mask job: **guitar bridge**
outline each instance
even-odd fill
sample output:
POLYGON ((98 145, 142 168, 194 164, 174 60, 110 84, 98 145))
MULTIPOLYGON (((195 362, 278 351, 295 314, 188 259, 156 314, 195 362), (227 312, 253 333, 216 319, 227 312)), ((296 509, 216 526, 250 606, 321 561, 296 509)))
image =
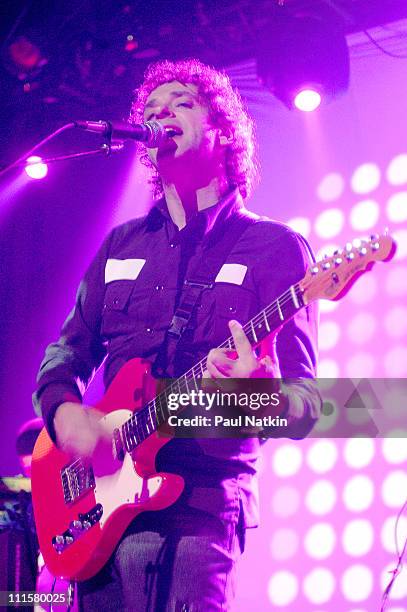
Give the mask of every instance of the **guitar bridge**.
POLYGON ((61 480, 65 503, 71 503, 77 500, 81 496, 90 490, 95 488, 95 480, 93 470, 91 465, 87 464, 80 458, 61 469, 61 480))

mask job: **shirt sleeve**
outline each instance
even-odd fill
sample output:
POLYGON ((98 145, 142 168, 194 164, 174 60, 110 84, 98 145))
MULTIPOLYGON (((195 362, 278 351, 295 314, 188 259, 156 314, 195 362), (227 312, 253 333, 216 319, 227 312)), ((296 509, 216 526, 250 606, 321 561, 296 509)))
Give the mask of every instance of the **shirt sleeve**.
POLYGON ((77 292, 75 305, 63 325, 60 337, 56 342, 50 344, 47 348, 37 376, 37 388, 33 395, 33 402, 36 412, 42 415, 46 427, 51 437, 55 443, 55 432, 53 422, 55 413, 59 405, 67 401, 81 402, 83 393, 92 379, 95 372, 102 362, 106 354, 106 350, 101 337, 101 317, 105 292, 104 271, 112 236, 112 232, 105 240, 81 281, 77 292))
MULTIPOLYGON (((320 415, 322 402, 316 381, 318 317, 318 307, 316 301, 298 311, 291 319, 282 326, 277 336, 276 349, 282 379, 282 390, 288 399, 285 415, 289 425, 285 431, 290 438, 303 438, 309 433, 320 415)), ((312 263, 311 254, 307 251, 305 242, 295 233, 287 229, 275 240, 270 245, 263 259, 256 268, 257 275, 256 280, 261 307, 266 307, 292 285, 298 282, 304 277, 307 267, 312 263)))

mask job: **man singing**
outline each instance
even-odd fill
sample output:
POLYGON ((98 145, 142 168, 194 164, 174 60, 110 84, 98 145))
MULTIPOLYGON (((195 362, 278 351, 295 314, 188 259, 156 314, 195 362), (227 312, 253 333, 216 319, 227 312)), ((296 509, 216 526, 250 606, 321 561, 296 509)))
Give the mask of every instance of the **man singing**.
MULTIPOLYGON (((106 356, 104 375, 107 388, 124 363, 137 356, 151 361, 156 377, 179 376, 208 355, 203 376, 214 379, 264 377, 290 379, 284 411, 289 423, 287 435, 296 439, 305 436, 319 416, 320 400, 313 383, 316 363, 316 314, 313 308, 300 309, 268 343, 267 354, 254 351, 241 326, 303 277, 310 257, 305 241, 286 226, 248 212, 243 203, 251 194, 257 175, 253 124, 226 76, 196 60, 158 62, 149 67, 131 109, 130 122, 159 121, 169 134, 157 148, 142 152, 142 161, 152 169, 156 203, 147 215, 115 228, 106 238, 80 284, 75 307, 64 324, 59 341, 49 346, 40 369, 34 403, 44 418, 50 436, 60 448, 74 455, 90 455, 99 437, 99 413, 82 405, 82 392, 106 356), (232 333, 236 353, 217 347, 232 333)), ((185 479, 185 488, 178 500, 166 509, 142 513, 129 526, 107 564, 96 576, 79 584, 79 607, 83 610, 105 610, 210 612, 230 609, 235 590, 235 565, 244 547, 245 530, 258 524, 256 463, 260 450, 260 439, 173 439, 163 446, 156 458, 156 470, 179 474, 185 479)), ((276 214, 283 203, 274 203, 276 214)))

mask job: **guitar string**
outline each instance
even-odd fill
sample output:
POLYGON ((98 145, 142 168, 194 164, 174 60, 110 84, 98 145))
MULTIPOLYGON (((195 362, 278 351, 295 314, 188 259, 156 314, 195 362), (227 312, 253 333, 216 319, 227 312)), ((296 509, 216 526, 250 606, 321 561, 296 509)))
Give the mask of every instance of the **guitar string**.
MULTIPOLYGON (((160 405, 158 409, 164 417, 161 399, 166 399, 170 392, 174 390, 176 384, 181 392, 180 383, 181 379, 188 390, 188 380, 191 381, 191 373, 194 382, 196 385, 196 375, 203 372, 206 360, 206 356, 171 384, 152 401, 148 403, 145 407, 130 417, 126 423, 129 423, 128 427, 138 435, 134 436, 136 440, 136 446, 147 437, 144 433, 144 429, 147 425, 147 432, 149 428, 147 424, 148 417, 145 412, 149 411, 150 417, 153 411, 156 418, 155 427, 159 423, 156 404, 158 400, 160 405)), ((297 290, 301 287, 298 282, 290 287, 282 294, 270 305, 257 314, 247 323, 243 327, 243 331, 253 335, 253 340, 255 340, 255 336, 252 329, 260 323, 264 323, 264 319, 277 313, 280 315, 281 307, 288 303, 291 299, 293 302, 292 289, 298 298, 297 290)), ((232 335, 221 344, 217 348, 227 348, 233 341, 232 335)))

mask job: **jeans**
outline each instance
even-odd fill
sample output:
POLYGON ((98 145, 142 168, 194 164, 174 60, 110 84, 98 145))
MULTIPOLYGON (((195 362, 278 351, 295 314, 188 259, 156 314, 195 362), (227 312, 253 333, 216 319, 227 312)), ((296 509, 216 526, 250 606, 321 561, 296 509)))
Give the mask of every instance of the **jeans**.
POLYGON ((244 531, 241 511, 238 522, 224 521, 211 514, 176 503, 168 509, 144 513, 135 519, 125 533, 108 563, 95 577, 78 584, 79 611, 88 612, 121 611, 136 612, 216 612, 230 610, 235 591, 235 575, 236 563, 244 547, 244 531))

